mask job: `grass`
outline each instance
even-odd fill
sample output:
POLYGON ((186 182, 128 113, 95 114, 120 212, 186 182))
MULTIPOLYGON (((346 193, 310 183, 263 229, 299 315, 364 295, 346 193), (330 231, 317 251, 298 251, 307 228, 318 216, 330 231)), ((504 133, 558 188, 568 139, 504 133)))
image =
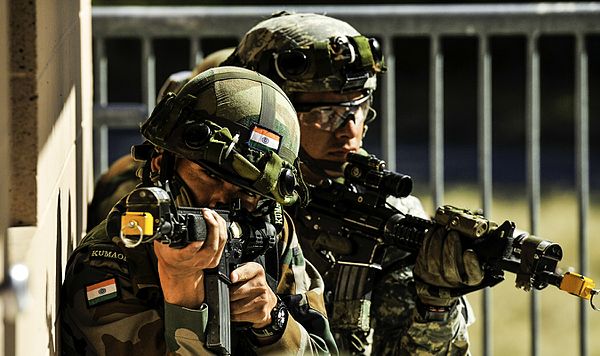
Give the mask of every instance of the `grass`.
MULTIPOLYGON (((491 349, 494 355, 530 355, 532 342, 531 331, 531 294, 514 287, 515 275, 507 272, 506 280, 491 290, 491 349)), ((537 291, 539 308, 538 341, 540 355, 551 356, 576 355, 580 354, 579 299, 553 286, 549 286, 541 291, 537 291)), ((563 249, 564 258, 559 265, 564 271, 571 268, 576 272, 580 272, 578 251, 579 247, 579 218, 577 196, 575 191, 562 188, 551 188, 542 192, 539 216, 539 237, 559 243, 563 249)), ((520 229, 529 231, 529 206, 525 191, 506 189, 494 190, 491 219, 499 223, 505 220, 513 220, 520 229)), ((600 289, 600 241, 597 237, 600 233, 600 196, 596 193, 590 197, 590 205, 588 217, 588 238, 586 255, 588 260, 588 276, 596 281, 596 287, 600 289)), ((481 207, 480 196, 476 188, 467 186, 446 187, 443 203, 466 208, 476 209, 481 207)), ((479 319, 469 330, 473 355, 484 355, 483 342, 482 292, 476 292, 469 295, 469 299, 479 319)), ((585 301, 585 313, 587 314, 588 338, 587 346, 589 355, 600 355, 600 312, 592 311, 589 301, 585 301)), ((433 211, 431 198, 416 191, 428 213, 433 211)), ((600 306, 600 295, 595 300, 595 305, 600 306)))

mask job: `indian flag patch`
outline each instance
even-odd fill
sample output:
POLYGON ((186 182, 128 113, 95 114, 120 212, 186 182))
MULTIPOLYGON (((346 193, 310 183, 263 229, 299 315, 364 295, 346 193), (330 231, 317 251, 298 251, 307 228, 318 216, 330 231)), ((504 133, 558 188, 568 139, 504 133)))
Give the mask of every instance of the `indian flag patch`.
POLYGON ((249 142, 249 145, 254 148, 264 151, 268 150, 272 150, 278 152, 280 146, 280 142, 281 136, 278 134, 262 127, 255 126, 252 130, 249 142))
POLYGON ((112 278, 86 287, 86 296, 88 307, 94 306, 104 302, 110 301, 115 299, 119 297, 116 279, 112 278))

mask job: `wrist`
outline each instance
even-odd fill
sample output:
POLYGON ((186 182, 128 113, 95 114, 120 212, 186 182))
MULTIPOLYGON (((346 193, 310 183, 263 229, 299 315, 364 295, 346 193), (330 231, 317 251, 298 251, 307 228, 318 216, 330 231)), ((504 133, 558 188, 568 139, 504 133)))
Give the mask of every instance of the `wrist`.
POLYGON ((168 303, 192 309, 198 309, 203 303, 205 298, 203 278, 201 274, 200 276, 184 278, 170 278, 165 276, 161 276, 160 281, 164 299, 168 303))
POLYGON ((446 288, 436 287, 423 282, 415 276, 415 281, 416 293, 420 302, 426 305, 445 307, 455 304, 458 298, 452 295, 452 291, 446 288))
POLYGON ((271 343, 277 341, 281 336, 285 330, 289 317, 289 313, 286 306, 282 301, 278 299, 277 303, 270 313, 270 323, 261 323, 264 325, 259 325, 255 324, 250 330, 256 342, 262 345, 267 340, 271 343))
POLYGON ((456 304, 456 303, 458 299, 455 297, 449 297, 445 298, 437 297, 429 295, 419 295, 418 299, 422 303, 426 305, 428 305, 440 307, 450 307, 456 304))

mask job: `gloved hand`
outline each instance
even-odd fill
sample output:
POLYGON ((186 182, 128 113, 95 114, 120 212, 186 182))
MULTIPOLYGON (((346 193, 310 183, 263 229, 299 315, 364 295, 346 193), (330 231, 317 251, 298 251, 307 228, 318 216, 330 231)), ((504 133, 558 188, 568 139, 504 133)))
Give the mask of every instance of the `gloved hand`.
POLYGON ((448 307, 454 305, 457 297, 462 294, 459 289, 475 286, 482 282, 484 274, 474 250, 463 250, 459 233, 453 230, 449 231, 443 225, 437 225, 426 234, 414 267, 414 274, 418 296, 423 304, 448 307))

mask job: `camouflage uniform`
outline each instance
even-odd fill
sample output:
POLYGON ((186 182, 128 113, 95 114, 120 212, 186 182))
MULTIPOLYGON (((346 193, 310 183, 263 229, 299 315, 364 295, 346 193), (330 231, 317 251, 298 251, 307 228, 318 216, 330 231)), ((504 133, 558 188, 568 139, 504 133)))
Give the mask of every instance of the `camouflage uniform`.
MULTIPOLYGON (((323 281, 316 269, 304 258, 290 217, 284 214, 282 219, 275 219, 273 204, 293 204, 298 198, 305 199, 297 164, 299 129, 293 108, 284 93, 269 79, 249 70, 230 67, 209 70, 190 80, 177 95, 170 93, 161 101, 140 130, 152 149, 134 150, 138 159, 145 151, 146 164, 143 171, 143 184, 159 186, 172 193, 177 207, 191 207, 202 196, 212 197, 215 192, 203 191, 195 180, 192 189, 188 183, 200 176, 180 175, 174 162, 177 156, 197 164, 198 172, 210 169, 211 175, 203 173, 205 178, 216 182, 218 177, 238 190, 221 188, 225 194, 239 192, 263 200, 252 213, 255 217, 276 222, 279 228, 273 247, 252 260, 263 266, 266 277, 258 278, 268 284, 286 308, 276 309, 288 316, 285 324, 269 333, 257 333, 254 328, 232 329, 233 354, 338 354, 335 342, 329 328, 323 297, 323 281), (274 141, 255 139, 257 128, 275 137, 274 141), (150 175, 151 164, 157 164, 160 169, 150 175)), ((124 245, 120 218, 127 208, 126 199, 122 199, 113 209, 106 220, 91 231, 69 258, 61 294, 60 317, 63 354, 176 354, 181 355, 210 353, 204 346, 208 317, 208 306, 204 303, 196 310, 166 303, 161 285, 165 280, 157 252, 169 247, 143 243, 132 248, 124 245)), ((162 228, 157 227, 147 235, 164 242, 162 228)), ((219 202, 223 204, 236 202, 234 197, 219 202)), ((156 216, 151 221, 164 228, 156 216)), ((266 327, 273 326, 276 317, 271 314, 272 323, 266 327)), ((203 206, 217 202, 209 199, 203 206)))
MULTIPOLYGON (((348 254, 352 248, 347 241, 323 233, 315 237, 313 228, 308 220, 301 217, 301 208, 292 212, 300 238, 300 243, 307 259, 313 263, 325 280, 326 304, 337 343, 342 353, 383 355, 415 354, 462 355, 468 353, 468 336, 466 326, 475 320, 465 298, 461 298, 457 306, 446 321, 425 321, 416 310, 417 293, 413 276, 414 257, 393 247, 387 248, 383 262, 383 271, 376 277, 372 291, 367 292, 370 300, 351 300, 341 308, 333 308, 340 267, 335 262, 338 258, 348 254), (356 321, 363 314, 365 308, 370 310, 371 331, 357 331, 356 321)), ((252 69, 266 75, 280 85, 295 104, 302 94, 362 92, 371 95, 376 86, 376 74, 385 70, 381 49, 345 22, 325 16, 314 14, 291 14, 282 12, 258 24, 247 32, 232 55, 223 65, 237 65, 252 69), (353 44, 354 50, 345 51, 336 46, 340 38, 353 44)), ((312 159, 301 146, 302 172, 306 181, 315 185, 327 177, 326 171, 342 170, 342 162, 312 159)), ((403 212, 428 219, 417 197, 410 196, 390 202, 403 212)), ((347 283, 339 282, 342 289, 356 288, 357 281, 348 279, 347 283)), ((367 323, 359 322, 364 330, 367 323)), ((365 126, 371 121, 367 117, 365 126)))
MULTIPOLYGON (((64 355, 130 355, 134 354, 155 355, 165 355, 167 348, 177 355, 210 354, 203 346, 208 309, 192 310, 165 303, 162 296, 155 257, 151 244, 143 244, 133 249, 124 247, 116 232, 109 232, 111 226, 104 221, 89 233, 69 259, 62 291, 61 318, 62 350, 64 355), (86 288, 116 278, 117 293, 111 298, 92 305, 86 295, 86 288)), ((279 265, 277 293, 291 311, 286 329, 281 339, 272 345, 257 347, 241 332, 231 338, 237 341, 235 354, 319 354, 336 353, 336 347, 329 329, 323 298, 323 281, 312 265, 305 260, 293 228, 286 215, 286 223, 277 243, 278 255, 268 255, 264 262, 268 273, 268 266, 279 265)))
MULTIPOLYGON (((408 354, 441 355, 468 355, 468 337, 467 326, 474 322, 474 314, 465 297, 461 298, 457 307, 446 321, 434 321, 428 322, 422 318, 416 309, 417 296, 413 276, 414 257, 392 246, 387 246, 382 266, 382 271, 376 280, 371 293, 370 316, 371 332, 354 331, 340 326, 350 319, 354 320, 359 317, 347 315, 353 308, 333 309, 335 290, 339 270, 334 261, 344 254, 339 252, 347 248, 338 236, 331 236, 323 233, 315 238, 312 227, 304 224, 297 214, 295 220, 301 246, 307 259, 313 263, 323 277, 325 284, 326 305, 336 341, 341 354, 401 355, 408 354)), ((389 197, 387 201, 403 213, 427 219, 429 218, 425 212, 418 198, 411 196, 403 198, 389 197)), ((314 175, 309 173, 304 176, 314 175)))

